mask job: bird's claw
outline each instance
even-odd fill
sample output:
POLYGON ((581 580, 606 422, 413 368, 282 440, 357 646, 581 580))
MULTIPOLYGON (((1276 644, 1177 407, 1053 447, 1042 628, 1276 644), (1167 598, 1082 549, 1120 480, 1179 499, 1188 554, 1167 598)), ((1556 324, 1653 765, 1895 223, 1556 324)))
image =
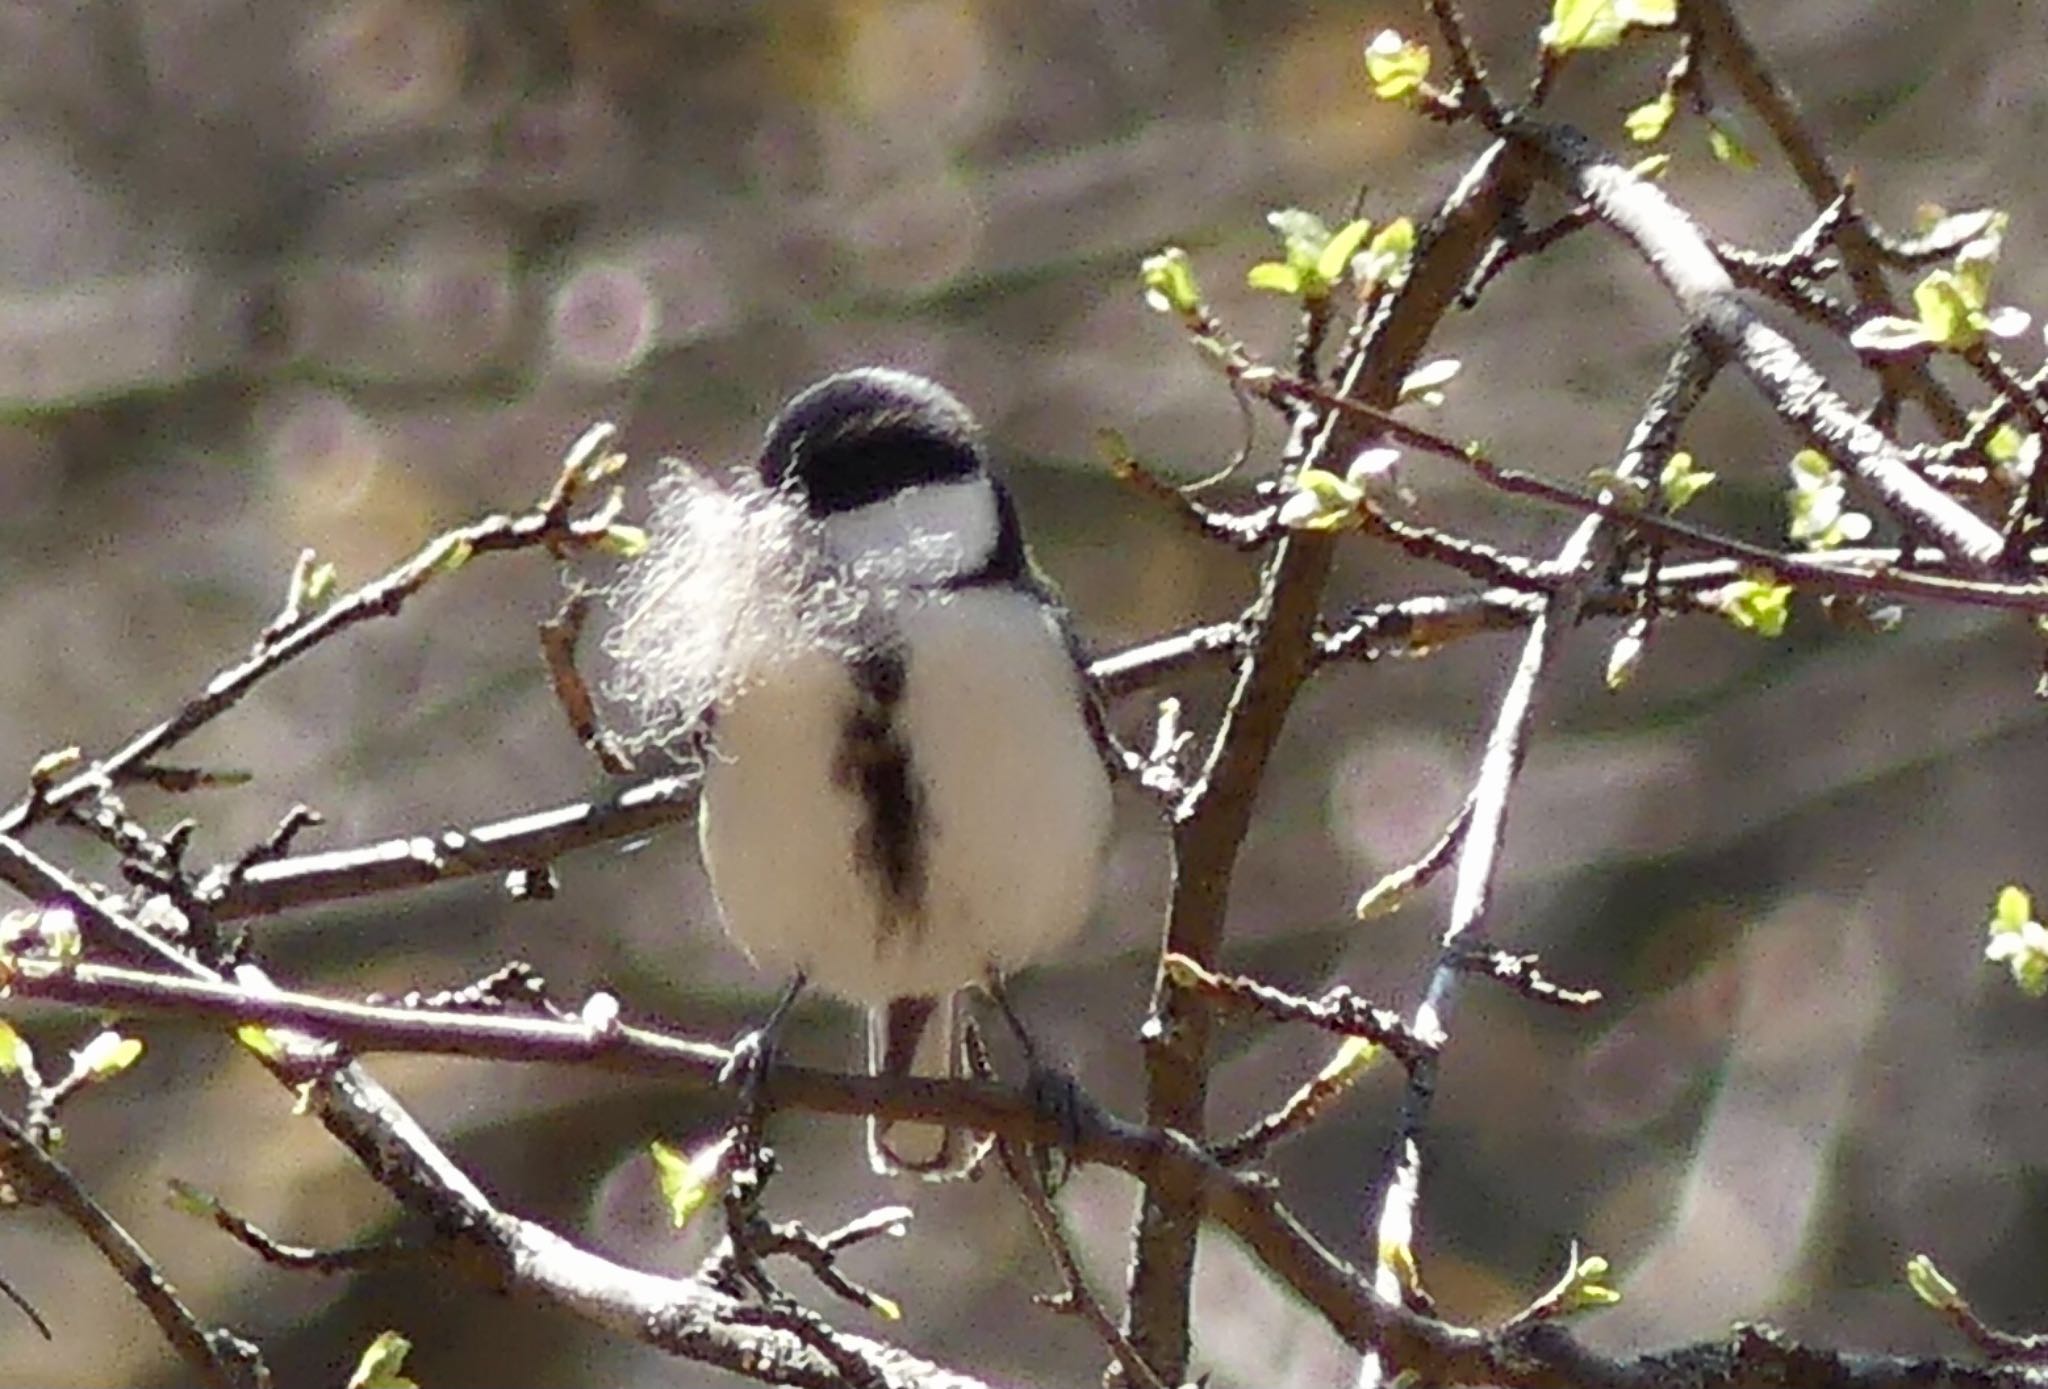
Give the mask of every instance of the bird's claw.
POLYGON ((729 1053, 717 1076, 720 1086, 733 1088, 744 1105, 755 1108, 762 1097, 768 1075, 774 1065, 776 1048, 774 1041, 763 1029, 751 1029, 737 1037, 730 1046, 729 1053))
POLYGON ((1071 1172, 1074 1164, 1069 1154, 1079 1145, 1089 1101, 1070 1074, 1032 1059, 1026 1079, 1026 1093, 1035 1114, 1055 1130, 1056 1138, 1051 1145, 1032 1145, 1032 1156, 1040 1181, 1049 1194, 1056 1194, 1071 1172))

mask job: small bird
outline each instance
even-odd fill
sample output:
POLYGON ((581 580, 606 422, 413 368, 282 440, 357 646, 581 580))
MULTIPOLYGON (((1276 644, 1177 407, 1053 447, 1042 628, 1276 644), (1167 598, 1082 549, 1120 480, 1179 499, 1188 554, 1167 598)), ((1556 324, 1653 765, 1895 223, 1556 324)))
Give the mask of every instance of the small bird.
MULTIPOLYGON (((702 858, 727 931, 751 958, 794 979, 785 1004, 806 981, 868 1009, 868 1061, 874 1074, 952 1076, 961 1068, 955 1026, 960 991, 1054 954, 1080 931, 1092 909, 1112 817, 1109 746, 1064 608, 1031 563, 1008 490, 989 474, 978 424, 955 395, 918 375, 873 366, 832 376, 791 398, 770 425, 758 462, 758 482, 794 512, 795 558, 777 566, 797 597, 751 604, 728 624, 730 639, 769 649, 780 634, 743 629, 794 609, 812 633, 729 683, 710 706, 700 830, 702 858)), ((876 1170, 942 1175, 958 1169, 966 1144, 939 1125, 870 1122, 869 1151, 876 1170)))

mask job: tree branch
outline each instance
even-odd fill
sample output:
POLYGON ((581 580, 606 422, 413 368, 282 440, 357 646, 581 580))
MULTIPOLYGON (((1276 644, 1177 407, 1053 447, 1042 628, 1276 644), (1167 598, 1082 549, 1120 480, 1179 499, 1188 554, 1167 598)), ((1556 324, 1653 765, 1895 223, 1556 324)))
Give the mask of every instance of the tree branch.
POLYGON ((267 1389, 271 1378, 257 1348, 225 1328, 208 1327, 187 1307, 155 1260, 84 1188, 73 1175, 6 1114, 0 1114, 0 1164, 24 1189, 25 1196, 58 1210, 83 1232, 127 1286, 166 1339, 206 1382, 222 1389, 267 1389))
POLYGON ((693 771, 628 786, 607 799, 549 808, 471 828, 409 835, 355 848, 299 855, 256 864, 238 875, 214 874, 200 884, 200 897, 222 922, 273 915, 290 909, 407 888, 417 888, 479 875, 543 866, 576 849, 644 834, 687 818, 696 808, 698 774, 693 771))
MULTIPOLYGON (((1174 816, 1174 878, 1162 954, 1179 954, 1208 969, 1216 964, 1237 856, 1250 822, 1266 763, 1296 694, 1317 663, 1314 638, 1333 549, 1328 536, 1296 534, 1283 541, 1268 564, 1250 616, 1249 649, 1203 770, 1174 816)), ((1442 315, 1451 307, 1507 213, 1525 196, 1530 170, 1515 146, 1501 144, 1487 152, 1446 200, 1421 239, 1405 286, 1387 299, 1340 373, 1340 394, 1389 407, 1442 315)), ((1199 1225, 1199 1190, 1170 1173, 1148 1184, 1136 1224, 1126 1330, 1142 1358, 1169 1382, 1186 1378, 1190 1342, 1189 1297, 1199 1225)), ((1162 968, 1155 982, 1146 1053, 1148 1125, 1198 1138, 1204 1133, 1211 1021, 1206 1009, 1182 997, 1162 968)), ((1304 412, 1289 451, 1302 466, 1351 457, 1368 431, 1338 412, 1304 412)))
POLYGON ((293 620, 267 629, 249 656, 219 672, 198 695, 170 717, 132 736, 124 745, 41 795, 31 795, 0 816, 0 834, 17 834, 39 814, 63 808, 90 791, 113 783, 181 742, 234 707, 261 680, 341 632, 374 618, 393 616, 436 575, 457 568, 477 554, 545 547, 559 550, 597 545, 609 534, 614 520, 609 506, 588 517, 571 517, 569 507, 579 497, 588 446, 604 441, 600 425, 572 449, 548 497, 536 509, 515 517, 497 514, 443 533, 385 575, 344 595, 311 615, 301 612, 297 581, 287 608, 293 620))
MULTIPOLYGON (((868 1377, 907 1389, 972 1389, 979 1382, 875 1341, 815 1325, 803 1336, 696 1279, 657 1276, 618 1264, 496 1206, 347 1051, 380 1049, 601 1067, 707 1086, 717 1084, 725 1049, 624 1025, 601 1030, 573 1021, 365 1005, 278 990, 256 975, 242 985, 225 983, 192 964, 178 977, 101 966, 15 960, 14 993, 92 1007, 269 1026, 276 1055, 260 1057, 384 1187, 437 1236, 422 1250, 492 1287, 531 1294, 641 1343, 770 1382, 843 1389, 868 1377), (833 1337, 832 1357, 811 1343, 817 1333, 833 1337), (850 1379, 841 1364, 858 1363, 864 1374, 850 1379)), ((1490 1334, 1448 1325, 1378 1298, 1364 1278, 1297 1223, 1262 1174, 1233 1172, 1181 1135, 1129 1126, 1082 1102, 1071 1119, 1048 1116, 1029 1094, 981 1082, 881 1079, 777 1067, 768 1080, 776 1106, 965 1124, 1022 1144, 1068 1147, 1074 1160, 1111 1165, 1153 1184, 1170 1180, 1195 1193, 1198 1213, 1221 1223, 1360 1353, 1383 1348, 1436 1382, 1555 1389, 1570 1385, 1639 1389, 1653 1366, 1696 1363, 1720 1368, 1693 1381, 1706 1389, 1736 1389, 1761 1358, 1794 1354, 1780 1342, 1731 1357, 1721 1343, 1631 1361, 1592 1355, 1564 1335, 1490 1334)), ((1930 1382, 2013 1387, 2027 1382, 2017 1371, 1962 1371, 1942 1361, 1870 1361, 1822 1355, 1840 1374, 1807 1381, 1823 1389, 1902 1389, 1930 1382)), ((93 935, 108 927, 88 908, 93 935)))
MULTIPOLYGON (((1724 0, 1691 0, 1680 8, 1680 22, 1701 42, 1710 61, 1733 81, 1744 102, 1762 119, 1816 208, 1830 208, 1850 198, 1850 183, 1835 172, 1822 147, 1809 129, 1794 97, 1777 79, 1724 0)), ((1883 249, 1861 212, 1841 217, 1831 231, 1863 318, 1898 314, 1898 305, 1885 276, 1883 249)), ((1887 390, 1918 399, 1943 437, 1954 437, 1968 427, 1968 416, 1921 362, 1893 355, 1876 364, 1887 390)))
MULTIPOLYGON (((1548 597, 1526 639, 1497 713, 1467 805, 1471 814, 1460 844, 1450 919, 1440 941, 1440 955, 1411 1026, 1416 1036, 1435 1045, 1412 1064, 1378 1222, 1379 1265, 1374 1280, 1381 1297, 1397 1301, 1405 1290, 1395 1254, 1411 1269, 1413 1234, 1422 1168, 1423 1139, 1435 1092, 1438 1067, 1462 973, 1458 963, 1483 935, 1500 854, 1505 844, 1509 796, 1525 756, 1539 686, 1566 632, 1575 622, 1579 595, 1594 575, 1605 521, 1596 515, 1582 520, 1557 554, 1556 566, 1573 577, 1548 597)), ((1618 481, 1657 473, 1675 448, 1679 430, 1702 398, 1719 365, 1719 353, 1703 342, 1688 339, 1676 350, 1613 470, 1618 481)), ((1388 1368, 1406 1368, 1399 1359, 1367 1370, 1361 1384, 1388 1368)))
POLYGON ((1670 291, 1691 324, 1743 369, 1781 418, 1801 431, 1813 446, 1866 485, 1914 532, 1935 540, 1972 574, 1983 575, 1998 569, 2006 547, 2002 533, 1917 474, 1900 448, 1837 394, 1786 339, 1745 305, 1697 225, 1658 188, 1608 158, 1577 131, 1523 119, 1510 123, 1511 138, 1540 162, 1545 177, 1592 207, 1601 220, 1630 240, 1670 291))

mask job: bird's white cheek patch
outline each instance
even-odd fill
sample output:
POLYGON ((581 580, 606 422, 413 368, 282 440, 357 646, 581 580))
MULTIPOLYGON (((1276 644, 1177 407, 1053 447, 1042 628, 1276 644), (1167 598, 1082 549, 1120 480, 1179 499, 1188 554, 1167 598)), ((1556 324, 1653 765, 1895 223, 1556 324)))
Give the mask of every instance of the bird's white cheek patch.
POLYGON ((822 520, 827 543, 857 581, 881 590, 935 584, 982 567, 993 553, 998 538, 999 524, 993 489, 986 477, 975 477, 957 481, 926 484, 822 520))

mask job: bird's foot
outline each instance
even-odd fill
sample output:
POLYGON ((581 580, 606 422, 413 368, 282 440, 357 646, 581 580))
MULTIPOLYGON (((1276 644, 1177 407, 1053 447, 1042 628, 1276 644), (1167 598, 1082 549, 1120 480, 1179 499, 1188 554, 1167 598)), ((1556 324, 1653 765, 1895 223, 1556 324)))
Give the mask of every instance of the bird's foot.
POLYGON ((1000 977, 991 973, 984 988, 1006 1022, 1026 1066, 1025 1092, 1036 1116, 1054 1132, 1052 1144, 1032 1144, 1032 1160, 1047 1193, 1056 1193, 1074 1167, 1070 1154, 1081 1140, 1085 1116, 1093 1105, 1072 1076, 1064 1070, 1046 1063, 1038 1046, 1009 997, 1000 977))
POLYGON ((1080 1144, 1091 1103, 1069 1072, 1046 1065, 1032 1057, 1026 1076, 1026 1094, 1036 1116, 1054 1132, 1051 1144, 1033 1144, 1032 1157, 1040 1179, 1048 1194, 1056 1194, 1075 1166, 1071 1153, 1080 1144))
POLYGON ((743 1114, 758 1115, 765 1107, 767 1081, 775 1063, 778 1047, 770 1028, 764 1025, 741 1033, 730 1045, 729 1054, 718 1075, 719 1085, 734 1090, 743 1114))
POLYGON ((777 1060, 780 1028, 806 983, 803 974, 796 974, 763 1023, 735 1037, 718 1075, 719 1083, 734 1090, 739 1110, 735 1138, 757 1149, 769 1105, 769 1080, 777 1060))

